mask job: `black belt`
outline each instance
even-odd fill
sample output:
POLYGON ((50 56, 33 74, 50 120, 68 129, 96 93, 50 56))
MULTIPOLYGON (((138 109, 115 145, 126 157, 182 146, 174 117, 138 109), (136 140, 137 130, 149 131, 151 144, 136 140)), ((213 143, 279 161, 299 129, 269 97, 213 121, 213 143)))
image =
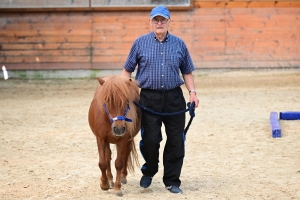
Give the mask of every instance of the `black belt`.
POLYGON ((150 89, 146 89, 142 88, 141 91, 158 92, 156 93, 166 93, 174 91, 180 88, 181 87, 177 87, 172 89, 166 90, 160 90, 150 89))

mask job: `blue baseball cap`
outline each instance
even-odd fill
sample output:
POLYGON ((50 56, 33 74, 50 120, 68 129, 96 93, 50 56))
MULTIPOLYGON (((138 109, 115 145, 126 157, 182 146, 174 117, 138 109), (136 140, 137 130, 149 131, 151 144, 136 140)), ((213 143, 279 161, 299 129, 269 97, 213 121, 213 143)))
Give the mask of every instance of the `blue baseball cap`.
POLYGON ((166 8, 168 7, 162 6, 158 6, 154 8, 153 8, 150 14, 150 19, 152 19, 157 16, 161 16, 167 19, 171 18, 170 17, 170 13, 168 9, 166 8))

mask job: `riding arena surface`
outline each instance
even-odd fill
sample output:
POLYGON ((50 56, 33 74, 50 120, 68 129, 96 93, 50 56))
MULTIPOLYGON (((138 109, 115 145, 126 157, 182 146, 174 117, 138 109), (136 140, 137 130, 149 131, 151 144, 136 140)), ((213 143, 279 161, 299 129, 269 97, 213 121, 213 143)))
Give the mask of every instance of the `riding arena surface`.
MULTIPOLYGON (((96 140, 88 124, 88 109, 98 83, 97 79, 31 80, 9 79, 0 81, 0 199, 85 199, 89 200, 104 199, 207 199, 228 199, 232 200, 249 199, 278 199, 283 200, 300 199, 300 120, 280 120, 282 138, 273 138, 271 133, 269 119, 270 112, 291 111, 300 111, 300 69, 291 69, 289 70, 255 70, 211 71, 200 74, 195 77, 197 95, 200 101, 199 107, 195 110, 196 115, 187 133, 186 152, 181 178, 182 182, 181 187, 184 193, 180 195, 172 194, 164 188, 162 180, 163 173, 162 154, 164 143, 166 139, 163 128, 163 139, 161 147, 159 172, 154 176, 151 186, 143 190, 139 185, 141 174, 139 167, 135 167, 135 172, 127 177, 127 184, 122 185, 123 197, 115 196, 112 190, 104 191, 100 189, 99 181, 100 173, 96 140)), ((112 161, 112 170, 115 175, 114 163, 116 150, 112 145, 113 156, 112 161)), ((190 97, 184 85, 182 88, 187 102, 190 97)), ((138 152, 139 150, 140 132, 135 138, 138 152)), ((143 165, 143 158, 139 153, 139 163, 143 165)), ((186 112, 186 122, 191 117, 186 112)))

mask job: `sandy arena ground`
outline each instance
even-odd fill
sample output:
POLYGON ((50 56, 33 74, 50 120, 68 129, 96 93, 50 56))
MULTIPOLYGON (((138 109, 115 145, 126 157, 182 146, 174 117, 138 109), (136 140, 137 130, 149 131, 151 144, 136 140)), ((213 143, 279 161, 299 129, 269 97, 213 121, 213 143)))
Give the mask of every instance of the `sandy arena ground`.
MULTIPOLYGON (((87 119, 88 110, 97 84, 97 80, 71 80, 20 80, 12 79, 0 81, 0 199, 88 199, 152 199, 228 199, 232 200, 251 199, 278 199, 283 200, 300 199, 300 120, 280 121, 283 134, 283 138, 272 138, 269 123, 269 115, 271 111, 300 111, 300 70, 246 71, 219 71, 204 73, 196 77, 196 82, 200 106, 196 111, 196 116, 187 134, 186 155, 181 177, 183 194, 179 195, 172 194, 164 188, 162 181, 163 165, 148 189, 140 189, 139 184, 141 173, 137 166, 134 174, 129 174, 127 185, 122 185, 123 197, 117 197, 110 191, 102 191, 99 186, 100 171, 97 165, 98 159, 96 140, 89 127, 87 119)), ((188 94, 184 86, 183 89, 187 100, 188 94)), ((144 162, 139 154, 140 165, 144 162)), ((137 144, 140 138, 139 134, 136 138, 137 144)), ((115 147, 111 147, 115 153, 115 147)))

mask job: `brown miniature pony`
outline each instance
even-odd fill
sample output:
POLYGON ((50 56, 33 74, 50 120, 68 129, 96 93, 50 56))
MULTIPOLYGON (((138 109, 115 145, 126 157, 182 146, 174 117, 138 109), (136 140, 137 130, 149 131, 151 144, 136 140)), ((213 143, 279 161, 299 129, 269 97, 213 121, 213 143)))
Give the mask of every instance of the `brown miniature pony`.
POLYGON ((132 173, 134 169, 134 161, 138 164, 137 154, 134 141, 134 138, 140 130, 141 123, 140 118, 140 109, 134 105, 133 101, 139 102, 139 91, 137 82, 129 78, 122 76, 111 76, 103 79, 97 78, 100 84, 97 88, 93 99, 90 106, 88 118, 91 129, 95 136, 96 136, 99 156, 99 167, 102 173, 100 180, 100 186, 103 191, 113 187, 116 195, 122 196, 121 183, 125 184, 127 181, 127 169, 132 173), (116 174, 116 179, 114 184, 110 166, 111 156, 110 142, 111 143, 116 145, 117 155, 115 162, 116 174))

